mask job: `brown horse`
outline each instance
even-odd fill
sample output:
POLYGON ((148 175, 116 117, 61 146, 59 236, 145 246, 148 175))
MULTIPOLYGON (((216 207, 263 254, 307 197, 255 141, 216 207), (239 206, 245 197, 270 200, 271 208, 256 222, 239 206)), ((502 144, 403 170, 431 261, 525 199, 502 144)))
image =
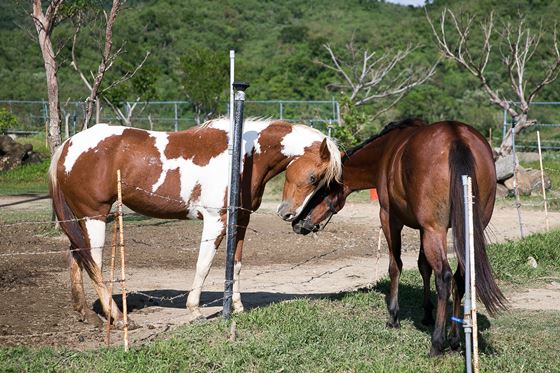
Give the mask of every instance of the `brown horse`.
MULTIPOLYGON (((476 259, 477 294, 491 314, 505 307, 505 299, 495 283, 485 249, 484 229, 490 221, 495 200, 496 182, 495 169, 491 150, 486 140, 473 128, 463 123, 450 121, 440 122, 428 125, 417 118, 389 124, 378 134, 350 150, 343 157, 343 168, 342 183, 332 183, 314 196, 297 219, 292 219, 294 231, 305 234, 318 229, 318 224, 343 208, 347 196, 354 191, 372 188, 376 188, 379 197, 381 225, 389 247, 390 293, 387 298, 389 314, 388 327, 399 328, 398 282, 402 268, 401 253, 401 231, 404 225, 420 230, 421 239, 418 266, 423 279, 424 291, 424 324, 435 324, 432 315, 433 306, 430 301, 430 278, 433 270, 438 298, 435 325, 432 337, 431 356, 442 353, 445 336, 446 314, 446 304, 450 294, 452 273, 447 258, 447 229, 453 228, 454 246, 459 265, 454 277, 455 290, 453 313, 460 316, 460 303, 464 293, 464 211, 461 175, 472 176, 474 199, 474 231, 476 259)), ((458 325, 453 323, 449 342, 454 350, 459 347, 460 340, 458 325)))
MULTIPOLYGON (((186 305, 194 317, 200 317, 199 300, 203 283, 208 273, 216 250, 225 235, 226 226, 229 158, 228 154, 229 120, 219 119, 185 131, 170 133, 99 124, 68 139, 57 151, 53 157, 50 170, 50 188, 54 209, 64 231, 70 239, 69 264, 74 308, 81 314, 83 319, 99 324, 100 318, 87 306, 82 281, 82 269, 86 270, 94 285, 105 314, 109 314, 109 293, 102 279, 102 252, 105 241, 106 219, 117 196, 117 170, 121 169, 123 203, 138 213, 157 218, 203 219, 204 223, 195 277, 186 305)), ((239 210, 233 292, 234 312, 243 311, 239 288, 239 278, 244 237, 251 213, 259 208, 266 182, 285 169, 290 185, 295 185, 281 205, 301 211, 305 200, 324 184, 339 178, 341 171, 340 152, 332 141, 316 130, 305 126, 270 120, 246 120, 244 124, 241 187, 241 209, 239 210)), ((111 312, 115 325, 123 327, 123 314, 112 302, 111 312)))

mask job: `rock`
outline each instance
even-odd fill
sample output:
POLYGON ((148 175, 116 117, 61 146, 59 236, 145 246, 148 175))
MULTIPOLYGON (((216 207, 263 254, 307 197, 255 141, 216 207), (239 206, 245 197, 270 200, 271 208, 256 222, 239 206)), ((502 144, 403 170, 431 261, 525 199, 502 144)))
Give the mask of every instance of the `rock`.
MULTIPOLYGON (((528 184, 523 182, 521 176, 520 178, 520 174, 518 174, 518 181, 517 188, 519 195, 527 196, 531 195, 532 189, 531 191, 531 186, 528 184)), ((515 178, 513 176, 508 179, 504 181, 504 186, 508 189, 509 193, 509 194, 513 195, 515 193, 514 186, 514 182, 515 178)))
MULTIPOLYGON (((531 195, 532 193, 536 193, 540 194, 542 189, 541 182, 542 184, 540 170, 529 169, 525 169, 520 167, 518 171, 517 177, 518 185, 518 190, 520 195, 531 195)), ((504 181, 504 185, 510 193, 514 193, 514 178, 513 176, 508 179, 504 181)), ((549 177, 545 173, 544 178, 545 189, 551 189, 551 181, 549 177)))
POLYGON ((513 176, 514 166, 513 155, 508 155, 497 158, 495 163, 496 171, 496 176, 498 181, 503 181, 513 176))
POLYGON ((497 184, 496 195, 498 197, 505 197, 509 195, 509 191, 507 187, 504 185, 500 183, 497 184))
MULTIPOLYGON (((530 169, 525 169, 523 173, 523 177, 527 178, 528 183, 531 185, 532 192, 541 193, 542 189, 542 183, 541 174, 540 170, 530 169)), ((544 186, 547 191, 551 188, 551 181, 548 175, 544 174, 543 178, 544 180, 544 186)))
POLYGON ((30 143, 25 145, 15 142, 10 136, 0 136, 0 171, 5 171, 13 169, 22 164, 37 163, 41 161, 41 158, 39 154, 33 151, 33 147, 30 143))
POLYGON ((527 264, 532 268, 537 268, 538 266, 538 264, 535 258, 531 256, 530 255, 527 259, 527 264))

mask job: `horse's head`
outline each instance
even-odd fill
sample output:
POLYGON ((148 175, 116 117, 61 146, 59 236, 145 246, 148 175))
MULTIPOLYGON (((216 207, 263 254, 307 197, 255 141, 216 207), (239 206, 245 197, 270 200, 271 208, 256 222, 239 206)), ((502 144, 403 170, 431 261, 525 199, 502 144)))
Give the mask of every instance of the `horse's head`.
POLYGON ((301 213, 292 222, 292 226, 295 233, 306 235, 312 232, 317 232, 320 228, 320 223, 335 214, 343 208, 346 200, 346 196, 343 184, 338 182, 334 182, 326 186, 324 186, 316 193, 313 196, 305 206, 301 213))
POLYGON ((286 221, 293 221, 301 212, 306 204, 318 190, 322 187, 340 179, 341 171, 341 166, 340 153, 333 141, 328 138, 324 138, 321 142, 314 142, 311 146, 307 147, 302 155, 293 159, 286 169, 285 174, 285 181, 283 192, 282 201, 278 208, 278 215, 286 221))

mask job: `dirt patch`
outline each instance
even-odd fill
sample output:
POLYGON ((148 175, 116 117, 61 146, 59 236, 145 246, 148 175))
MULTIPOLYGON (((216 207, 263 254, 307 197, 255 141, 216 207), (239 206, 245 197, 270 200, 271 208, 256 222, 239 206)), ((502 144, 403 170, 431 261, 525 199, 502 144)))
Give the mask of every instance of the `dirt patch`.
MULTIPOLYGON (((282 222, 274 213, 277 202, 267 202, 252 217, 245 245, 241 280, 242 298, 247 309, 298 297, 319 297, 368 285, 385 275, 388 263, 384 239, 379 254, 377 250, 379 223, 377 203, 350 203, 332 220, 327 229, 316 236, 300 236, 293 233, 289 224, 282 222)), ((66 346, 77 349, 94 348, 104 343, 104 332, 78 320, 71 306, 68 276, 65 257, 66 237, 52 236, 47 225, 21 223, 0 226, 0 339, 0 345, 41 345, 66 346)), ((131 217, 125 223, 125 230, 128 301, 130 317, 142 327, 130 332, 132 344, 150 340, 177 326, 191 322, 185 310, 186 294, 193 279, 202 223, 197 221, 169 221, 131 217)), ((222 245, 216 256, 201 299, 205 316, 212 317, 221 311, 224 273, 225 250, 222 245)), ((490 228, 490 241, 495 242, 519 238, 516 211, 509 207, 497 207, 490 228)), ((405 268, 416 268, 419 235, 416 230, 405 229, 403 233, 403 260, 405 268)), ((48 208, 49 200, 32 200, 30 205, 18 199, 0 199, 4 211, 48 208)), ((548 296, 531 290, 526 298, 516 295, 512 298, 516 305, 544 303, 560 309, 548 296)), ((539 211, 526 211, 524 216, 526 233, 542 230, 544 218, 539 211)), ((88 278, 84 282, 91 302, 96 298, 88 278)), ((112 332, 112 340, 117 344, 122 333, 112 332)), ((560 222, 560 214, 553 213, 550 222, 560 222)), ((555 300, 559 299, 558 289, 550 289, 555 300)), ((107 249, 104 260, 108 263, 107 249)), ((115 296, 116 301, 120 303, 120 296, 115 296)))

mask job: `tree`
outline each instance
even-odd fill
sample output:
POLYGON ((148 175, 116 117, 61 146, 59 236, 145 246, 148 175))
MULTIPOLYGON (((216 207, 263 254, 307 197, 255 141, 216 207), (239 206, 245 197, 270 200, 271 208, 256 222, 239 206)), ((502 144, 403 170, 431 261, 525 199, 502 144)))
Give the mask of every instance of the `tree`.
MULTIPOLYGON (((418 47, 409 45, 404 49, 393 53, 388 52, 384 53, 371 52, 367 49, 361 49, 356 46, 353 37, 346 46, 346 52, 338 55, 329 44, 323 45, 330 55, 330 63, 318 62, 323 66, 335 72, 340 80, 330 84, 331 88, 343 91, 346 96, 343 117, 356 118, 355 108, 383 100, 390 99, 389 103, 376 112, 369 120, 371 121, 390 109, 394 106, 413 88, 425 82, 434 75, 437 63, 428 68, 419 68, 413 65, 401 69, 402 62, 418 47)), ((352 128, 338 129, 339 132, 344 133, 352 142, 356 141, 358 132, 362 131, 365 123, 352 120, 352 128)))
POLYGON ((112 108, 115 113, 125 124, 130 125, 130 118, 133 110, 139 100, 137 99, 131 110, 127 110, 126 114, 121 111, 111 100, 104 96, 106 92, 120 84, 134 77, 137 72, 141 69, 150 53, 148 51, 143 60, 132 70, 124 74, 119 78, 113 81, 103 88, 101 88, 103 80, 108 70, 112 67, 119 56, 124 50, 122 46, 113 52, 113 29, 116 18, 121 6, 121 0, 113 0, 109 13, 101 9, 105 23, 104 41, 101 53, 101 58, 96 73, 91 72, 91 82, 82 71, 79 66, 76 56, 76 48, 78 36, 84 24, 88 22, 88 17, 85 16, 85 12, 79 13, 75 18, 75 30, 72 45, 72 61, 71 65, 78 73, 88 89, 90 93, 85 102, 83 130, 87 128, 93 115, 93 105, 96 104, 96 121, 99 122, 100 102, 101 97, 112 108))
POLYGON ((454 61, 477 79, 486 93, 491 103, 506 111, 511 117, 514 124, 507 132, 499 149, 500 156, 512 153, 513 136, 536 123, 534 120, 529 119, 529 109, 531 103, 542 89, 556 80, 560 72, 560 55, 556 27, 554 28, 552 45, 547 51, 550 58, 540 59, 534 58, 544 34, 541 26, 535 32, 528 26, 525 17, 520 15, 516 23, 507 22, 496 30, 493 13, 480 24, 482 44, 473 49, 471 32, 475 17, 470 15, 463 21, 447 8, 442 11, 438 29, 426 11, 426 16, 436 39, 438 48, 445 57, 454 61), (498 49, 503 70, 490 72, 486 70, 492 53, 498 49), (500 79, 509 80, 509 88, 502 92, 499 88, 500 79), (540 64, 539 68, 527 69, 529 62, 536 64, 540 64), (531 77, 529 71, 535 72, 531 77), (497 76, 497 79, 490 79, 497 76))
POLYGON ((38 35, 38 40, 41 50, 46 74, 49 109, 49 116, 48 133, 47 137, 50 151, 52 155, 61 143, 60 128, 60 110, 59 95, 57 73, 58 69, 56 59, 57 53, 53 47, 51 36, 56 25, 59 20, 58 13, 64 0, 52 0, 44 13, 41 0, 33 0, 31 15, 38 35))
POLYGON ((202 123, 216 113, 219 104, 223 95, 227 90, 229 79, 229 60, 226 54, 212 51, 205 48, 194 48, 190 53, 182 57, 180 62, 182 75, 181 81, 183 90, 193 106, 195 113, 195 120, 197 124, 202 123))

